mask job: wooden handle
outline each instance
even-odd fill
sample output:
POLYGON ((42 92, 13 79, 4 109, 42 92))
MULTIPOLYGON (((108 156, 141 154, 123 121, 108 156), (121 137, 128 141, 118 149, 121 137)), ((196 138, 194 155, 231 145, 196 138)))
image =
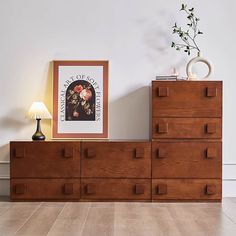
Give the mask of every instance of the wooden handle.
POLYGON ((169 95, 169 88, 167 87, 159 87, 158 90, 158 97, 168 97, 169 95))
POLYGON ((64 157, 67 158, 73 158, 74 154, 74 149, 71 147, 65 147, 63 151, 64 153, 64 157))
POLYGON ((88 158, 92 158, 96 157, 96 151, 93 149, 88 149, 87 148, 85 157, 88 158))
POLYGON ((206 126, 206 133, 208 134, 212 134, 216 133, 216 124, 214 123, 208 123, 206 126))
POLYGON ((65 185, 64 183, 63 189, 63 193, 67 195, 69 195, 73 194, 73 183, 66 183, 65 185))
POLYGON ((135 158, 138 158, 136 159, 140 158, 144 158, 145 154, 145 149, 143 148, 136 148, 135 151, 135 158))
POLYGON ((15 187, 15 193, 18 194, 24 194, 26 191, 26 185, 24 184, 16 184, 15 187))
POLYGON ((205 190, 206 195, 212 195, 216 194, 216 185, 210 184, 208 185, 206 185, 205 189, 206 191, 205 190))
POLYGON ((217 88, 215 87, 207 87, 206 92, 206 96, 209 97, 216 97, 217 95, 217 88))
POLYGON ((156 157, 159 159, 162 159, 167 157, 167 153, 166 150, 165 150, 162 148, 158 148, 156 157))
POLYGON ((93 184, 89 184, 85 185, 85 194, 95 194, 96 190, 95 192, 95 185, 93 184))
POLYGON ((168 133, 168 123, 159 123, 157 128, 157 132, 160 133, 168 133))
POLYGON ((140 184, 136 184, 135 187, 135 194, 137 195, 144 194, 144 186, 140 184))
POLYGON ((206 151, 206 157, 207 159, 211 159, 216 158, 217 154, 217 150, 216 149, 211 147, 212 148, 207 148, 206 151))
POLYGON ((165 184, 158 184, 157 186, 156 193, 159 195, 163 195, 167 194, 167 185, 165 184))
POLYGON ((14 152, 15 155, 13 155, 17 158, 21 158, 25 157, 25 148, 23 147, 19 147, 15 149, 14 152))

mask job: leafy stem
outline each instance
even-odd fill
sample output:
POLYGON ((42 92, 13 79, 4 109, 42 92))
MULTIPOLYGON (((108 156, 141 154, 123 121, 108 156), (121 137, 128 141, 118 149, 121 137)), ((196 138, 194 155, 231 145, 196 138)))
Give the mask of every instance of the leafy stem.
POLYGON ((176 22, 172 28, 173 32, 173 34, 177 34, 179 37, 184 43, 185 44, 181 44, 172 42, 171 48, 172 47, 179 51, 182 49, 189 55, 191 50, 196 50, 200 53, 200 49, 197 44, 196 39, 198 35, 203 34, 199 29, 198 27, 198 23, 200 19, 195 16, 194 12, 194 8, 187 8, 187 6, 186 4, 182 4, 180 11, 184 11, 187 15, 187 17, 188 23, 187 21, 188 30, 184 30, 180 27, 177 26, 177 24, 176 22))

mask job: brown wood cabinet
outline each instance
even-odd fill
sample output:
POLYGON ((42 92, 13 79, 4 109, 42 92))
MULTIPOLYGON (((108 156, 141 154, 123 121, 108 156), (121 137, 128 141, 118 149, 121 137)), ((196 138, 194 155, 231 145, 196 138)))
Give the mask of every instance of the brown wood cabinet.
POLYGON ((92 141, 16 141, 10 143, 10 154, 11 200, 18 201, 142 201, 221 201, 222 195, 222 82, 218 81, 152 81, 152 141, 139 141, 135 140, 117 141, 104 140, 92 141))
POLYGON ((222 145, 221 141, 222 137, 222 81, 153 81, 152 84, 152 197, 153 201, 179 201, 183 200, 206 201, 220 201, 222 197, 222 145))

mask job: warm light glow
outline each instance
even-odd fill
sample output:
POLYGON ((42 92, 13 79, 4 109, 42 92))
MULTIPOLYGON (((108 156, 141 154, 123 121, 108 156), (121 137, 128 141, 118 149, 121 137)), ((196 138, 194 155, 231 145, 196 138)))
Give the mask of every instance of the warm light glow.
POLYGON ((32 119, 51 119, 52 117, 50 113, 47 108, 43 102, 33 102, 33 103, 30 108, 28 113, 28 117, 32 119))

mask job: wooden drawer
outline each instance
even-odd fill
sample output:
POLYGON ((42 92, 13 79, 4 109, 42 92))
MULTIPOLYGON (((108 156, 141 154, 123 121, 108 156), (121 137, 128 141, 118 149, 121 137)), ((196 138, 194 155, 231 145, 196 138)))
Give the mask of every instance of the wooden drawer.
POLYGON ((222 117, 222 81, 152 81, 152 111, 153 117, 222 117))
POLYGON ((91 179, 81 179, 81 199, 86 200, 151 200, 151 179, 91 179))
POLYGON ((199 141, 193 142, 177 142, 170 142, 152 141, 152 178, 222 178, 222 149, 221 142, 203 142, 199 141))
POLYGON ((58 178, 73 177, 80 177, 80 142, 10 142, 10 156, 11 162, 10 167, 11 177, 16 178, 53 178, 60 177, 58 178))
POLYGON ((182 200, 221 200, 222 196, 222 183, 220 179, 191 179, 187 180, 179 179, 152 179, 152 196, 153 200, 177 200, 175 201, 182 200))
POLYGON ((208 138, 221 139, 222 135, 221 118, 153 118, 152 129, 152 137, 155 138, 190 138, 194 139, 203 138, 208 138))
POLYGON ((79 200, 80 196, 80 179, 11 179, 11 200, 79 200))
POLYGON ((126 178, 151 178, 151 146, 150 142, 82 142, 82 154, 81 177, 97 177, 126 178))

